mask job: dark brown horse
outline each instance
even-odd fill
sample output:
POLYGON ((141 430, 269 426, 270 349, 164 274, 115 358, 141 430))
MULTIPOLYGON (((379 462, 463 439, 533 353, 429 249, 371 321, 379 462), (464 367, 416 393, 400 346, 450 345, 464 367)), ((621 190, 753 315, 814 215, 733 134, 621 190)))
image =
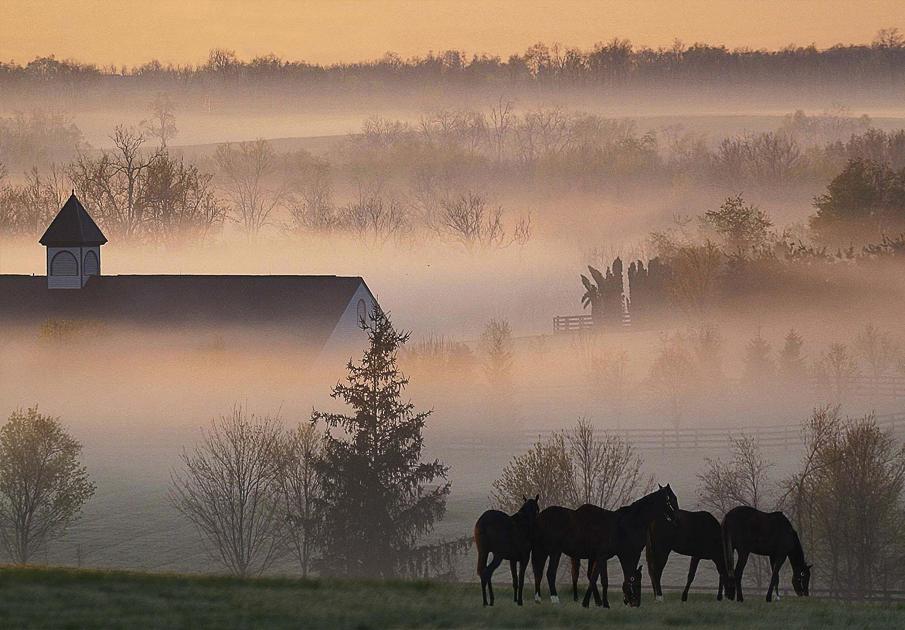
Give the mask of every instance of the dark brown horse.
POLYGON ((589 578, 590 583, 583 600, 583 606, 588 606, 591 594, 595 588, 598 577, 602 577, 602 592, 606 592, 607 584, 606 563, 609 558, 615 555, 619 560, 624 576, 623 588, 624 602, 630 606, 636 607, 641 605, 640 567, 638 561, 647 541, 649 528, 656 519, 663 518, 672 523, 678 510, 678 500, 668 484, 616 511, 616 524, 614 535, 610 540, 608 545, 602 545, 597 548, 597 553, 591 560, 593 567, 589 578))
MULTIPOLYGON (((559 562, 563 554, 569 556, 573 563, 573 596, 578 595, 576 590, 578 563, 582 558, 589 561, 589 580, 597 568, 595 561, 603 557, 603 569, 596 574, 603 577, 602 598, 593 579, 585 598, 584 606, 588 605, 592 593, 598 605, 609 607, 606 589, 606 560, 614 555, 629 536, 625 529, 634 524, 634 518, 630 523, 625 513, 620 521, 619 511, 613 511, 587 504, 574 510, 558 506, 549 507, 539 514, 537 525, 537 536, 532 557, 535 581, 535 601, 540 601, 540 588, 544 567, 548 559, 547 578, 552 603, 559 603, 556 587, 556 576, 559 562)), ((662 513, 675 509, 675 496, 667 485, 635 503, 645 506, 645 512, 658 510, 662 513)), ((632 560, 633 554, 624 555, 623 570, 625 581, 623 585, 624 594, 635 590, 634 584, 637 571, 637 561, 646 536, 646 523, 636 557, 632 560)), ((640 588, 637 596, 626 599, 626 603, 636 604, 640 597, 640 588)))
POLYGON ((538 495, 532 499, 524 498, 524 503, 517 513, 511 516, 498 510, 486 510, 478 520, 474 528, 474 540, 478 552, 477 573, 481 580, 483 604, 488 606, 488 590, 489 592, 489 605, 494 605, 494 597, 491 580, 493 573, 503 560, 509 560, 513 583, 514 600, 519 606, 524 602, 522 597, 525 571, 530 558, 537 517, 539 510, 538 495), (491 552, 494 556, 489 565, 487 564, 488 556, 491 552))
POLYGON ((663 597, 661 582, 662 573, 671 552, 691 557, 686 585, 681 598, 683 602, 687 600, 688 593, 701 559, 714 561, 719 577, 717 600, 722 600, 726 573, 720 523, 713 515, 705 511, 691 511, 678 510, 674 521, 670 522, 663 518, 656 519, 649 529, 646 550, 648 572, 657 601, 662 601, 663 597))
POLYGON ((726 567, 729 572, 726 582, 726 594, 728 598, 743 601, 741 582, 749 554, 765 555, 770 558, 772 574, 765 601, 771 602, 774 590, 778 593, 779 572, 787 556, 793 569, 792 585, 797 595, 808 597, 811 565, 806 564, 802 547, 797 533, 788 519, 782 512, 766 513, 751 507, 739 506, 729 511, 723 519, 722 534, 726 567), (733 571, 733 551, 738 551, 738 560, 733 571))

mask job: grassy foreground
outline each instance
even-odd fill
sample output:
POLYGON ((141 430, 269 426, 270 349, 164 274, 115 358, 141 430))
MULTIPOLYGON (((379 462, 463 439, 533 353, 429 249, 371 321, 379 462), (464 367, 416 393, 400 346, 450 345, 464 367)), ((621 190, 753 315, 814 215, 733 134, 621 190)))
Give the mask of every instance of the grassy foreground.
POLYGON ((683 605, 676 594, 668 594, 666 603, 656 605, 647 591, 641 609, 626 609, 611 588, 612 609, 584 609, 570 601, 556 607, 545 601, 541 606, 529 601, 519 610, 509 598, 511 591, 504 580, 497 580, 496 607, 483 609, 478 584, 348 582, 327 580, 260 579, 244 580, 222 577, 205 577, 37 568, 1 568, 0 573, 0 628, 511 628, 597 628, 601 625, 640 628, 688 627, 733 628, 905 628, 905 605, 850 604, 789 597, 771 605, 754 598, 742 604, 718 601, 700 595, 683 605))

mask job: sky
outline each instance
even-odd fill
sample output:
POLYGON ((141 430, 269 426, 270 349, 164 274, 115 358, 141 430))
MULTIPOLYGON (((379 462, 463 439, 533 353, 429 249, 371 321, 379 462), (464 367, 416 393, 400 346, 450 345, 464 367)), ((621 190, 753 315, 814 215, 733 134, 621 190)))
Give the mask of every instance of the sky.
POLYGON ((449 49, 509 56, 540 40, 585 48, 616 37, 630 39, 635 45, 668 46, 677 38, 687 43, 703 42, 734 47, 777 48, 793 43, 826 47, 839 43, 869 43, 880 28, 898 27, 905 31, 905 0, 674 0, 602 0, 595 2, 528 0, 509 1, 395 0, 378 1, 238 0, 0 0, 0 60, 26 62, 42 54, 105 65, 136 65, 152 59, 175 63, 201 63, 213 47, 229 48, 245 59, 270 52, 285 58, 327 63, 373 59, 391 50, 406 57, 449 49))

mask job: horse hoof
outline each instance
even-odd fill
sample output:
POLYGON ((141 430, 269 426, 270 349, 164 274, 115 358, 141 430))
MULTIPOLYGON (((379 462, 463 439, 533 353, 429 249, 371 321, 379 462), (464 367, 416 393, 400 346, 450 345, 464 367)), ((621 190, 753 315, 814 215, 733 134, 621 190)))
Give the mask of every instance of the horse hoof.
POLYGON ((560 603, 560 600, 558 596, 556 595, 552 595, 550 599, 551 599, 551 603, 557 605, 560 603))
POLYGON ((542 601, 540 594, 536 593, 534 595, 534 602, 538 604, 540 604, 542 601))
MULTIPOLYGON (((656 595, 655 597, 655 601, 658 603, 661 603, 665 600, 664 599, 662 595, 656 595)), ((683 600, 684 602, 684 598, 683 596, 683 600)))

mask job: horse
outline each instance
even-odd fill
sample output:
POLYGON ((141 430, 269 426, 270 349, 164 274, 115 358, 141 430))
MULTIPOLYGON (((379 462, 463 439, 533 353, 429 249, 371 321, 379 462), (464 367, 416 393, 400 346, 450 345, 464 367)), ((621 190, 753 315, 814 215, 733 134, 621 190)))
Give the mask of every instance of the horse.
POLYGON ((602 580, 602 591, 606 594, 607 584, 606 561, 613 556, 617 556, 623 571, 624 579, 623 585, 624 603, 632 607, 637 607, 641 605, 640 567, 638 563, 641 553, 647 542, 649 528, 655 520, 661 517, 672 523, 678 511, 678 500, 668 484, 655 491, 616 511, 616 520, 612 538, 604 544, 598 545, 596 555, 592 558, 593 568, 590 578, 590 583, 584 597, 582 605, 587 607, 599 576, 602 580))
POLYGON ((771 581, 766 596, 766 601, 771 602, 774 589, 779 600, 778 588, 779 572, 787 556, 793 569, 793 587, 797 596, 808 596, 812 565, 806 563, 801 543, 798 535, 788 518, 781 512, 766 513, 748 506, 739 506, 729 511, 722 521, 722 534, 725 562, 728 572, 726 583, 726 595, 730 599, 744 600, 741 583, 748 556, 752 553, 769 557, 772 571, 771 581), (737 563, 732 570, 733 554, 737 550, 739 554, 737 563))
POLYGON ((481 581, 483 605, 487 607, 489 594, 489 605, 494 605, 494 597, 491 580, 493 573, 505 558, 509 560, 513 584, 515 604, 521 606, 523 602, 524 575, 531 554, 534 531, 539 510, 538 495, 532 499, 524 498, 524 503, 518 511, 511 516, 498 510, 487 510, 478 519, 474 528, 474 540, 478 552, 477 573, 481 581), (493 553, 493 558, 489 566, 487 562, 489 553, 493 553))
MULTIPOLYGON (((537 520, 536 539, 532 556, 535 582, 535 602, 541 602, 540 587, 545 563, 549 560, 547 571, 547 579, 552 603, 559 604, 559 599, 556 587, 556 576, 560 558, 564 554, 573 559, 573 571, 577 571, 576 563, 582 559, 592 558, 599 541, 608 541, 615 526, 615 512, 586 503, 575 510, 560 506, 550 506, 540 513, 537 520)), ((599 592, 595 592, 595 598, 599 606, 602 600, 605 607, 610 606, 604 597, 601 601, 599 592)))
POLYGON ((720 522, 710 512, 677 510, 675 521, 671 523, 664 518, 657 518, 649 528, 646 549, 648 572, 657 602, 663 600, 661 581, 662 573, 671 552, 691 557, 686 585, 681 597, 681 601, 687 601, 688 593, 701 559, 710 560, 715 564, 719 577, 717 600, 723 600, 724 581, 726 574, 720 522))
MULTIPOLYGON (((532 555, 535 581, 535 601, 540 602, 540 587, 545 563, 549 560, 547 576, 551 602, 560 603, 556 587, 556 574, 561 557, 564 553, 572 559, 573 577, 573 596, 577 601, 577 576, 580 560, 585 559, 589 560, 588 571, 589 580, 594 572, 596 559, 601 556, 611 557, 615 553, 609 553, 617 536, 619 518, 616 512, 586 503, 575 510, 559 506, 548 507, 537 517, 537 538, 532 555)), ((605 586, 602 594, 597 590, 596 583, 591 583, 590 592, 594 595, 597 605, 609 606, 605 586)), ((665 504, 675 500, 675 496, 667 485, 649 496, 661 497, 665 504)), ((636 566, 623 566, 625 575, 624 594, 626 585, 630 586, 637 571, 636 566)), ((605 559, 603 569, 605 577, 605 559)))

